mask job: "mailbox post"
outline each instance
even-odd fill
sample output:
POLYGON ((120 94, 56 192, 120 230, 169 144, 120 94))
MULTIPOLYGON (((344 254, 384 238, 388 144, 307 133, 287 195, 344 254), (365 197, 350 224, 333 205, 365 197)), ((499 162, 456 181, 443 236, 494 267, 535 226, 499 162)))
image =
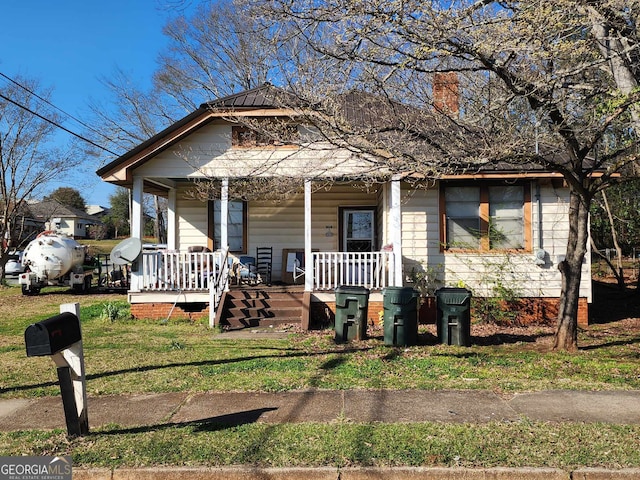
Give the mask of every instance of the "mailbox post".
POLYGON ((68 434, 71 436, 88 434, 88 423, 86 384, 81 330, 79 316, 79 303, 73 304, 64 304, 60 306, 60 314, 29 326, 25 331, 25 342, 27 356, 50 356, 56 365, 68 434))

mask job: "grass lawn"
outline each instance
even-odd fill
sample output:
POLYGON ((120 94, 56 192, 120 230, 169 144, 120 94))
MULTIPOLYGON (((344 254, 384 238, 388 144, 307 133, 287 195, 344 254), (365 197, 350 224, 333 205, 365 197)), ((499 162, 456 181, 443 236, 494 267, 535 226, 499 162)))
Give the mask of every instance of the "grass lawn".
POLYGON ((110 254, 111 250, 120 242, 124 239, 108 239, 102 240, 82 239, 77 241, 83 245, 87 245, 91 255, 104 254, 110 254))
MULTIPOLYGON (((384 347, 381 330, 372 332, 369 340, 341 345, 334 344, 332 331, 293 333, 285 339, 231 339, 208 329, 204 323, 111 320, 118 309, 126 310, 125 295, 75 295, 64 289, 45 289, 41 296, 23 297, 18 288, 0 288, 0 399, 60 395, 54 366, 49 358, 26 358, 23 335, 27 325, 57 313, 59 303, 80 302, 89 395, 185 391, 283 391, 310 387, 326 389, 370 388, 403 389, 486 389, 501 393, 550 389, 623 390, 640 388, 640 322, 636 319, 624 319, 592 326, 580 334, 581 351, 571 354, 550 351, 550 328, 507 329, 473 326, 474 345, 468 348, 437 345, 432 327, 421 327, 420 345, 407 348, 384 347)), ((317 424, 277 425, 251 424, 233 428, 189 425, 153 430, 123 431, 116 425, 97 430, 87 437, 68 440, 63 432, 30 432, 0 433, 0 451, 10 455, 71 454, 76 465, 228 465, 242 463, 272 466, 297 465, 453 465, 476 466, 640 466, 640 426, 549 424, 525 422, 480 425, 404 424, 317 424)))

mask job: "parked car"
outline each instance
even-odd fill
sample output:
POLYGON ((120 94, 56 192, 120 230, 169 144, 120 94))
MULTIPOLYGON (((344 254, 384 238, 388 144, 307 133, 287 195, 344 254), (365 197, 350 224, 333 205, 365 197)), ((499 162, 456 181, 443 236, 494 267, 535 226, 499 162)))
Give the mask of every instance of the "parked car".
POLYGON ((24 266, 22 265, 22 261, 23 251, 14 252, 9 254, 9 259, 5 266, 5 275, 18 275, 24 272, 24 266))

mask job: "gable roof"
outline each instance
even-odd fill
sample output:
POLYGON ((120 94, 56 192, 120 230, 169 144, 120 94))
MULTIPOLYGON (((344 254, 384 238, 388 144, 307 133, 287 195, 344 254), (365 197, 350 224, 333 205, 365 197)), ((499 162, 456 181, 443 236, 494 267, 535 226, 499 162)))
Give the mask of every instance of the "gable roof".
MULTIPOLYGON (((118 185, 130 186, 132 167, 139 166, 217 118, 228 119, 232 116, 269 117, 300 115, 298 108, 304 109, 305 104, 298 96, 265 82, 262 86, 203 103, 193 112, 174 123, 128 152, 97 170, 97 174, 105 180, 118 185)), ((325 105, 314 106, 329 117, 341 117, 351 126, 356 127, 365 138, 370 132, 385 132, 391 142, 397 132, 408 132, 423 143, 436 146, 441 149, 448 145, 447 137, 463 128, 462 134, 468 137, 477 133, 472 129, 464 128, 457 122, 445 116, 440 119, 431 112, 387 99, 382 100, 372 93, 354 90, 337 96, 325 105)), ((529 161, 526 165, 503 162, 499 165, 490 162, 485 164, 471 163, 466 166, 460 166, 459 174, 479 176, 486 175, 511 175, 525 171, 531 175, 552 174, 549 169, 540 164, 529 161)), ((166 191, 166 187, 145 182, 145 190, 160 194, 166 191)), ((451 178, 457 174, 443 176, 451 178)))
MULTIPOLYGON (((198 109, 174 123, 139 145, 96 171, 99 176, 106 180, 119 185, 127 185, 131 183, 131 179, 106 178, 126 169, 133 165, 139 166, 157 154, 177 143, 196 130, 216 118, 227 118, 234 115, 267 116, 292 116, 300 113, 294 109, 303 108, 308 104, 294 94, 266 82, 261 86, 224 97, 201 104, 198 109)), ((325 106, 316 105, 316 108, 325 108, 325 114, 332 116, 340 116, 351 125, 356 126, 364 131, 372 129, 401 129, 420 116, 422 125, 433 130, 436 123, 423 120, 427 117, 417 109, 397 102, 381 102, 380 98, 371 93, 355 90, 337 96, 325 106)))
POLYGON ((96 173, 103 178, 112 172, 132 161, 147 161, 144 159, 164 150, 215 118, 231 115, 248 111, 262 111, 261 116, 267 111, 280 115, 290 114, 291 112, 285 105, 289 102, 295 101, 295 97, 281 89, 270 84, 266 83, 259 87, 201 104, 198 109, 169 126, 128 152, 97 170, 96 173))

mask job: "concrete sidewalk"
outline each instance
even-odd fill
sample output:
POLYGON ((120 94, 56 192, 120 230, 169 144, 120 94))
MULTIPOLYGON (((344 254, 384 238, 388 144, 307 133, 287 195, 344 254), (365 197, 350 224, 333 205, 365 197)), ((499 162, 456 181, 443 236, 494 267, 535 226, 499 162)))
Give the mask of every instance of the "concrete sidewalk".
MULTIPOLYGON (((273 423, 350 421, 355 422, 422 422, 426 421, 483 423, 493 421, 518 421, 523 418, 545 421, 605 422, 620 424, 640 424, 640 391, 597 392, 575 391, 549 391, 501 396, 489 391, 357 390, 336 391, 308 390, 279 393, 177 393, 89 397, 88 412, 90 429, 107 424, 121 425, 123 433, 150 430, 173 425, 201 425, 214 424, 237 425, 255 422, 273 423)), ((180 467, 162 466, 146 468, 73 468, 73 480, 184 480, 362 480, 374 478, 378 480, 561 480, 628 480, 640 478, 640 469, 580 469, 569 471, 553 468, 504 468, 378 467, 262 468, 250 465, 225 467, 180 467)), ((0 431, 65 428, 61 398, 57 396, 38 399, 0 400, 0 431)))
MULTIPOLYGON (((307 390, 279 393, 177 393, 89 397, 88 412, 90 429, 107 424, 116 424, 124 428, 143 427, 156 428, 161 425, 199 423, 237 425, 256 422, 271 423, 302 422, 332 422, 340 419, 355 422, 427 422, 484 423, 494 421, 517 421, 523 418, 540 421, 565 422, 600 422, 620 424, 640 424, 640 391, 548 391, 501 396, 489 391, 359 390, 332 391, 320 390, 307 390)), ((0 431, 66 428, 61 399, 57 396, 34 399, 0 400, 0 431)))

